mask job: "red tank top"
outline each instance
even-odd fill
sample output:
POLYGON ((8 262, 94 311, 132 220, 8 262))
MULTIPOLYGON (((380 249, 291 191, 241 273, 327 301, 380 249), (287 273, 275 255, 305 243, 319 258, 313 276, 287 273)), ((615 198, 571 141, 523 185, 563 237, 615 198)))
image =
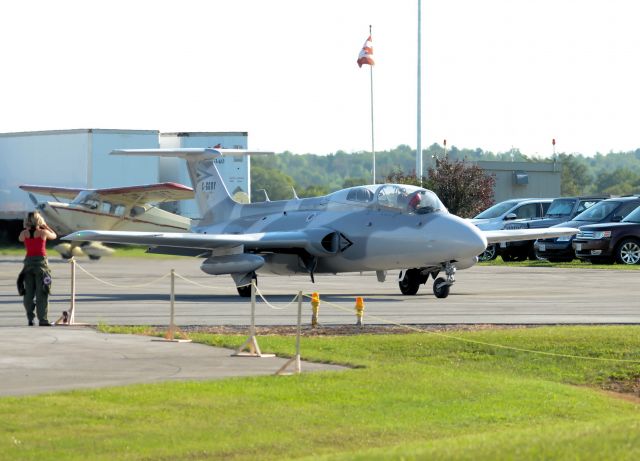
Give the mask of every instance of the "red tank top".
POLYGON ((40 238, 25 238, 24 242, 26 250, 26 256, 46 256, 46 239, 40 238))

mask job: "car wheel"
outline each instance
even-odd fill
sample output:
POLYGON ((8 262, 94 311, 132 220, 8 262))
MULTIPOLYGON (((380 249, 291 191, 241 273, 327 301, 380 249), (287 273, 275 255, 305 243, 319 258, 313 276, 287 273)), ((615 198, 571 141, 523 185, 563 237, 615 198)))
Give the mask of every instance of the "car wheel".
POLYGON ((420 269, 410 269, 405 272, 404 276, 399 282, 399 286, 400 290, 403 295, 414 295, 418 293, 420 282, 420 269))
POLYGON ((634 239, 629 238, 622 241, 618 246, 616 252, 616 260, 621 264, 634 265, 640 263, 640 242, 634 239))
POLYGON ((503 253, 501 256, 504 262, 510 262, 514 260, 512 255, 508 253, 503 253))
POLYGON ((496 245, 488 245, 484 252, 480 255, 478 257, 479 261, 483 262, 484 261, 488 261, 496 259, 497 255, 497 249, 496 245))

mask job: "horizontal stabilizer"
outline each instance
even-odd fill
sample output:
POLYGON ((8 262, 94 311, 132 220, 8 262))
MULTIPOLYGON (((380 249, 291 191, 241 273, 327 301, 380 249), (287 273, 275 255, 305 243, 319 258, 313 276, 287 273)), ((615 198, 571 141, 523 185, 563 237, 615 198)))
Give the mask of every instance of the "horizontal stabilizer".
POLYGON ((552 228, 530 229, 496 230, 481 231, 483 235, 487 238, 488 244, 492 244, 513 241, 531 240, 549 238, 555 238, 563 236, 568 236, 577 234, 579 230, 575 228, 556 227, 558 228, 550 227, 552 228))

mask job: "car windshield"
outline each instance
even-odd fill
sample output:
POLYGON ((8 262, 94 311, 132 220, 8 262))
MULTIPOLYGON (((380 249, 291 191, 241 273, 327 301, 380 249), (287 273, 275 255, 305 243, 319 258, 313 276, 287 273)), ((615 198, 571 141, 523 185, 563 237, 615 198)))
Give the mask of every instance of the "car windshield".
POLYGON ((640 223, 640 207, 638 207, 623 219, 622 222, 639 223, 640 223))
POLYGON ((476 216, 474 219, 489 219, 496 218, 502 215, 508 211, 519 202, 514 200, 507 201, 501 202, 489 208, 476 216))
POLYGON ((552 202, 545 216, 549 218, 554 217, 558 217, 567 216, 571 214, 575 201, 576 200, 570 199, 557 199, 552 202))
POLYGON ((611 213, 620 205, 620 201, 612 201, 606 200, 601 202, 600 202, 576 216, 573 220, 577 221, 598 222, 604 219, 611 213))

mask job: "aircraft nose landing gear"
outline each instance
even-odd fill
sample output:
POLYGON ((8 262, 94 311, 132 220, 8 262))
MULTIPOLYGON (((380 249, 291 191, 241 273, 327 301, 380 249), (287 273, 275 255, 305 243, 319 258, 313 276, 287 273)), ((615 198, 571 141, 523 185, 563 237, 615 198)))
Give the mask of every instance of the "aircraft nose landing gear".
POLYGON ((445 298, 449 295, 450 287, 455 281, 455 276, 456 268, 448 261, 444 266, 445 273, 447 278, 439 277, 434 281, 433 288, 433 292, 437 298, 445 298))

